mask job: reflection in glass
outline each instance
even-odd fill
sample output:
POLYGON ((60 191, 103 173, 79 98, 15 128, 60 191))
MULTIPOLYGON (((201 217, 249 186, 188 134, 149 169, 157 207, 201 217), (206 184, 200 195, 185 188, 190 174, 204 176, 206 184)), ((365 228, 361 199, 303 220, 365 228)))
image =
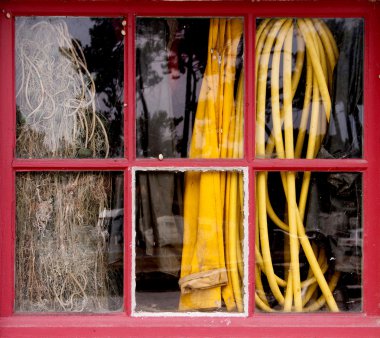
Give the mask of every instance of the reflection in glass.
POLYGON ((140 171, 136 173, 136 234, 135 241, 136 259, 135 263, 136 281, 135 297, 136 303, 135 312, 184 311, 217 311, 244 312, 244 295, 245 289, 243 255, 244 228, 243 175, 237 171, 220 172, 216 171, 203 172, 197 171, 179 172, 157 171, 144 172, 140 171))
POLYGON ((16 293, 15 310, 22 312, 96 312, 122 311, 123 301, 123 176, 119 173, 18 173, 16 179, 17 201, 15 289, 16 293))
POLYGON ((364 28, 362 19, 305 19, 278 18, 258 20, 256 39, 256 157, 301 158, 362 158, 363 92, 363 44, 364 28))
POLYGON ((266 312, 281 311, 290 312, 335 311, 362 311, 362 175, 358 173, 314 172, 281 172, 258 172, 256 179, 256 212, 257 216, 255 249, 256 257, 255 286, 256 293, 255 300, 258 309, 266 312))
POLYGON ((68 158, 109 157, 119 157, 123 155, 123 56, 124 44, 121 32, 123 21, 119 18, 85 18, 19 17, 16 20, 16 89, 17 133, 16 153, 18 157, 29 158, 63 157, 68 158))
POLYGON ((235 143, 242 148, 243 140, 243 20, 238 18, 191 19, 187 18, 136 18, 136 134, 137 157, 158 157, 160 153, 165 157, 200 157, 205 158, 242 157, 243 154, 233 150, 235 143))

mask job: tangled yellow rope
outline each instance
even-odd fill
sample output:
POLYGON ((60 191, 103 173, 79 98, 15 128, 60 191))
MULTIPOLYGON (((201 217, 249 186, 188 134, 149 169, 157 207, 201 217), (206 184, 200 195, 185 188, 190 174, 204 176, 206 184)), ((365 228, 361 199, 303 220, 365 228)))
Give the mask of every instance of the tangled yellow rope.
MULTIPOLYGON (((273 156, 274 152, 278 158, 294 159, 302 156, 307 131, 309 126, 305 158, 311 159, 316 157, 325 134, 331 112, 331 91, 334 68, 338 57, 338 49, 332 34, 325 23, 318 19, 283 19, 267 19, 261 22, 257 30, 256 43, 256 156, 263 158, 273 156), (293 99, 298 88, 303 67, 306 59, 306 76, 303 107, 299 129, 296 140, 293 122, 293 99), (266 124, 267 86, 269 81, 271 89, 271 110, 272 128, 270 136, 266 140, 265 131, 266 124), (292 66, 292 52, 295 47, 297 51, 296 63, 292 66), (282 78, 282 99, 280 101, 280 82, 282 78), (296 36, 296 47, 292 44, 296 36)), ((266 278, 271 294, 277 301, 276 310, 280 308, 284 311, 316 311, 326 303, 331 311, 340 311, 332 294, 339 278, 339 273, 335 272, 328 283, 326 274, 328 267, 324 250, 312 246, 306 234, 303 222, 309 189, 311 173, 306 171, 303 175, 301 191, 297 201, 295 172, 281 172, 281 178, 287 204, 285 220, 280 219, 273 210, 269 199, 267 183, 268 172, 258 172, 256 184, 257 204, 256 208, 257 218, 256 225, 256 288, 255 301, 257 306, 264 311, 274 311, 267 298, 262 278, 266 278), (268 218, 285 232, 284 264, 290 266, 283 280, 275 274, 272 261, 272 249, 269 243, 268 218), (300 259, 301 247, 311 268, 306 280, 301 281, 300 270, 300 259), (322 294, 314 303, 309 304, 313 294, 319 288, 322 294)))

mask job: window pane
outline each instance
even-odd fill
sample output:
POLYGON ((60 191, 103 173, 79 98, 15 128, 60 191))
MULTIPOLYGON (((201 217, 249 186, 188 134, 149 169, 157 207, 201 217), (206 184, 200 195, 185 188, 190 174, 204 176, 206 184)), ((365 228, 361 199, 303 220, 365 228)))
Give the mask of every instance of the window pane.
POLYGON ((256 52, 256 157, 301 158, 362 158, 363 97, 363 55, 364 21, 360 19, 294 19, 279 18, 275 19, 261 19, 257 21, 256 52))
POLYGON ((245 280, 243 244, 245 240, 244 219, 244 185, 242 171, 196 171, 180 172, 158 171, 138 171, 136 175, 135 218, 136 222, 135 245, 135 312, 169 312, 182 311, 243 312, 245 308, 246 281, 245 280))
POLYGON ((123 156, 123 64, 124 44, 122 31, 122 18, 84 18, 18 17, 16 21, 16 96, 17 132, 16 153, 18 157, 27 158, 90 158, 119 157, 123 156))
POLYGON ((87 173, 83 172, 71 173, 45 173, 18 173, 16 177, 17 197, 16 256, 16 295, 15 310, 22 312, 98 312, 121 311, 123 306, 123 175, 119 173, 87 173))
POLYGON ((301 312, 322 311, 362 311, 362 173, 311 172, 270 172, 258 172, 256 178, 256 199, 257 203, 256 248, 255 301, 258 309, 264 311, 297 311, 301 312))
POLYGON ((161 154, 165 157, 220 158, 243 158, 243 112, 244 102, 243 57, 243 20, 239 18, 136 18, 136 135, 137 157, 157 157, 161 154))

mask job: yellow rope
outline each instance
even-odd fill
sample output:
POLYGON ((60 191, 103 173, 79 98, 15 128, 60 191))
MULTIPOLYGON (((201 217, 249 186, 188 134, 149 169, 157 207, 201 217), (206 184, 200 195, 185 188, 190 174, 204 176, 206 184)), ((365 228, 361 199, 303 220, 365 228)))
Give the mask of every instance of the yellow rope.
MULTIPOLYGON (((256 41, 256 141, 256 157, 272 156, 274 149, 277 157, 290 159, 301 158, 308 129, 309 131, 305 158, 314 159, 324 138, 331 111, 331 102, 329 90, 331 89, 333 73, 338 57, 338 50, 333 36, 323 21, 316 19, 272 19, 263 21, 257 30, 256 41), (292 101, 297 90, 306 56, 306 77, 303 106, 298 134, 294 145, 294 134, 292 101), (272 129, 266 144, 265 135, 267 79, 270 75, 271 94, 272 129), (295 64, 292 71, 293 36, 296 32, 297 52, 295 64), (281 57, 283 58, 282 67, 283 74, 282 99, 280 93, 280 73, 281 57), (322 100, 323 106, 319 105, 322 100)), ((309 190, 311 175, 310 171, 303 173, 300 195, 297 204, 296 183, 296 172, 281 172, 281 179, 287 204, 286 209, 285 220, 278 217, 270 202, 266 172, 258 172, 256 176, 257 224, 255 249, 257 268, 255 279, 258 286, 255 298, 256 305, 264 311, 273 311, 272 305, 268 303, 261 276, 266 277, 271 294, 284 311, 306 311, 317 310, 326 303, 331 311, 339 311, 332 293, 339 277, 336 273, 328 284, 324 275, 329 270, 323 250, 319 251, 318 259, 306 234, 303 222, 309 190), (284 232, 289 240, 288 246, 284 248, 284 264, 289 264, 289 270, 285 271, 285 280, 277 276, 274 271, 269 240, 268 217, 284 232), (305 281, 301 281, 299 256, 301 247, 311 268, 305 281), (312 305, 305 307, 319 286, 322 296, 312 305), (284 288, 285 298, 280 288, 284 288)))

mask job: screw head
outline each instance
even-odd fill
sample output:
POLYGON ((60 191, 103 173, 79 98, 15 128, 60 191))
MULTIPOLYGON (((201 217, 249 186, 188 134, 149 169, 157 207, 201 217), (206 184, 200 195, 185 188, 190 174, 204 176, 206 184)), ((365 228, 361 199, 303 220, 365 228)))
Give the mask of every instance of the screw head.
POLYGON ((5 15, 7 19, 10 19, 11 17, 11 15, 8 11, 5 15))
POLYGON ((159 154, 158 157, 159 160, 162 161, 164 157, 163 154, 159 154))

